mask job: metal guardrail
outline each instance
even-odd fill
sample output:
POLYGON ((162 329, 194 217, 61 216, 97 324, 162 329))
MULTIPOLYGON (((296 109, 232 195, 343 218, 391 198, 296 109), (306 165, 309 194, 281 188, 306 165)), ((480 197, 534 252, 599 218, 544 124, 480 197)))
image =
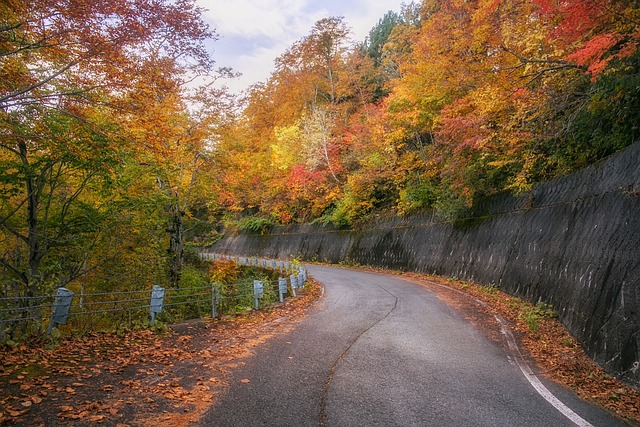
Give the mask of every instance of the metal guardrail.
POLYGON ((202 252, 201 259, 212 261, 223 259, 231 260, 241 265, 257 267, 278 271, 284 276, 275 281, 249 281, 226 285, 213 283, 209 286, 184 289, 166 289, 156 285, 150 290, 86 293, 77 294, 65 288, 58 288, 54 296, 12 297, 0 297, 0 341, 4 340, 6 325, 27 322, 44 322, 49 319, 47 333, 51 334, 54 328, 68 323, 69 318, 82 316, 108 314, 120 312, 142 312, 148 310, 150 323, 154 324, 158 316, 165 308, 191 304, 202 304, 210 307, 211 316, 215 318, 221 315, 223 306, 232 304, 234 300, 253 300, 253 309, 259 309, 267 296, 277 295, 279 301, 283 302, 286 294, 290 292, 294 298, 298 289, 303 288, 307 279, 306 270, 290 262, 246 257, 236 257, 202 252))

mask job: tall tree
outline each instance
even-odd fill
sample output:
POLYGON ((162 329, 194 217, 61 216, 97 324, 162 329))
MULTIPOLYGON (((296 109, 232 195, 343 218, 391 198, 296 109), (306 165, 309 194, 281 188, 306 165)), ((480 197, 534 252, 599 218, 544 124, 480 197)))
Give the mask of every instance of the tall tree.
POLYGON ((401 22, 399 14, 389 10, 370 31, 363 45, 363 50, 373 59, 376 66, 381 65, 382 61, 384 44, 386 44, 394 28, 401 22))
POLYGON ((163 202, 169 240, 168 249, 169 282, 172 287, 179 287, 184 261, 185 228, 184 221, 185 216, 191 216, 190 208, 200 199, 209 193, 203 184, 210 171, 214 154, 214 144, 219 127, 229 121, 228 112, 233 110, 226 89, 217 89, 210 86, 200 88, 199 92, 189 97, 184 92, 180 75, 174 71, 175 61, 166 58, 156 61, 147 61, 144 81, 140 81, 136 91, 126 100, 135 113, 127 118, 123 126, 128 129, 128 134, 139 149, 136 154, 138 161, 148 167, 147 173, 153 176, 163 202))

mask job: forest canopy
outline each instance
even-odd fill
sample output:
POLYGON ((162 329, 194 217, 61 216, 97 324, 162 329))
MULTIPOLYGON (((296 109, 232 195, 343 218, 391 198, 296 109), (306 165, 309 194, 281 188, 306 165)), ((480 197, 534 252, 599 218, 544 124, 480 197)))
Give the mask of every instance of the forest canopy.
POLYGON ((538 183, 586 166, 636 141, 639 137, 640 87, 638 44, 640 37, 640 8, 636 2, 624 0, 528 0, 429 0, 405 5, 399 13, 390 11, 372 28, 366 41, 352 41, 347 22, 338 16, 321 20, 277 59, 271 78, 251 88, 233 135, 221 142, 225 174, 220 201, 224 208, 238 217, 251 216, 278 223, 320 220, 342 226, 365 221, 374 211, 402 215, 431 208, 450 219, 462 214, 478 199, 502 192, 524 192, 538 183))

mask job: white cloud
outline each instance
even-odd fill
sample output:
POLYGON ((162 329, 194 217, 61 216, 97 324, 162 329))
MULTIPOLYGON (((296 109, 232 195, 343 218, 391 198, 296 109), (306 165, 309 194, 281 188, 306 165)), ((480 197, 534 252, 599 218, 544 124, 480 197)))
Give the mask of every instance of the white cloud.
POLYGON ((266 40, 289 40, 293 35, 301 32, 311 19, 306 10, 307 0, 235 0, 231 2, 227 0, 201 0, 197 3, 208 9, 205 15, 220 34, 226 37, 239 37, 251 39, 260 38, 266 40))
POLYGON ((399 11, 403 0, 378 0, 374 2, 362 0, 235 0, 198 0, 198 4, 208 10, 204 17, 220 36, 220 40, 212 44, 213 57, 218 66, 228 66, 243 74, 241 78, 225 82, 233 91, 238 92, 257 82, 266 80, 273 69, 274 60, 295 42, 308 34, 315 22, 322 18, 330 16, 344 16, 346 24, 353 29, 355 41, 362 41, 369 31, 388 10, 399 11))

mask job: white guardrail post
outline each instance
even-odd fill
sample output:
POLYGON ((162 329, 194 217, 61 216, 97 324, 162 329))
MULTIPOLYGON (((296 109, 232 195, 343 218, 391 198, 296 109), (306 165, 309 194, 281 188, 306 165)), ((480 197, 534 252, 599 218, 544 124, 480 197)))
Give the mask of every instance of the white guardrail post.
POLYGON ((150 318, 150 323, 152 326, 155 322, 157 314, 162 312, 165 294, 165 289, 157 285, 154 285, 151 292, 150 314, 151 320, 150 318))
POLYGON ((56 297, 55 297, 50 320, 47 332, 48 335, 51 335, 53 328, 59 325, 64 325, 67 323, 74 293, 65 288, 62 287, 57 289, 56 297))

